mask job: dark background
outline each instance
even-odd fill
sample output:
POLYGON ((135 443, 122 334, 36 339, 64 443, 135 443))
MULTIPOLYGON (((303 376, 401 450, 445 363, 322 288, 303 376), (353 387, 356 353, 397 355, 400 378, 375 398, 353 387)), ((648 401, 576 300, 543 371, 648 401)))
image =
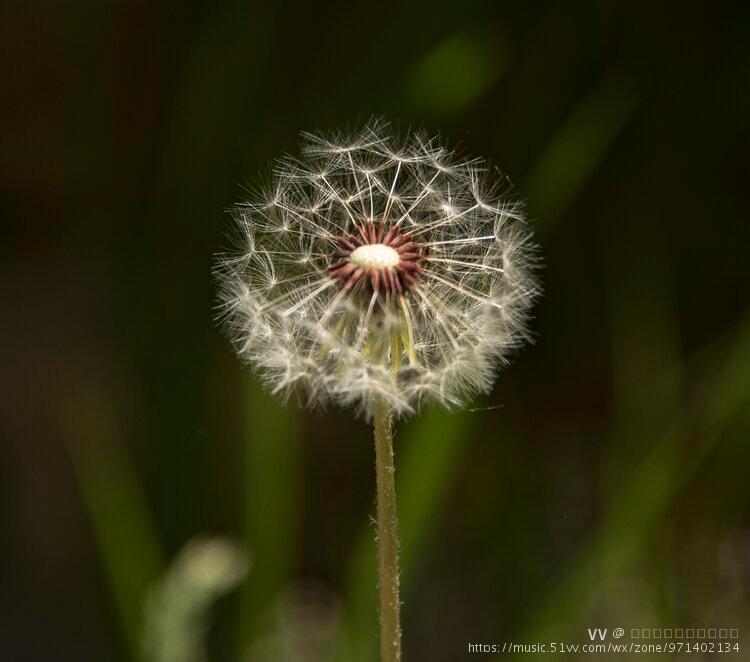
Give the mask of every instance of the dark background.
POLYGON ((0 14, 2 86, 0 177, 2 225, 2 304, 0 660, 138 660, 144 595, 171 557, 195 534, 222 534, 250 551, 255 563, 240 590, 219 604, 210 644, 212 660, 262 659, 257 641, 294 635, 295 619, 273 617, 279 596, 332 631, 345 660, 372 660, 377 638, 371 551, 374 478, 370 430, 344 411, 315 414, 277 406, 238 363, 214 320, 213 254, 226 245, 226 208, 241 197, 241 184, 282 153, 296 151, 299 131, 353 126, 373 115, 431 130, 469 154, 489 156, 516 184, 516 194, 526 199, 544 258, 545 297, 537 307, 536 346, 522 351, 491 394, 460 414, 427 411, 399 429, 396 460, 401 517, 405 644, 409 660, 470 660, 467 643, 548 639, 584 641, 587 627, 727 627, 750 633, 750 343, 747 194, 750 100, 750 14, 747 3, 561 2, 160 2, 5 2, 0 14))

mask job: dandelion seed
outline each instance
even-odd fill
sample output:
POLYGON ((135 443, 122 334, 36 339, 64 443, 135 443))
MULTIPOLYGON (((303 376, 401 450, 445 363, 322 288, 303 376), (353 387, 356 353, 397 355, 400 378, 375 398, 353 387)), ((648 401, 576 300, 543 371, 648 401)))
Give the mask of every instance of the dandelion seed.
POLYGON ((239 355, 258 370, 273 392, 296 394, 311 406, 335 403, 354 406, 368 418, 372 417, 375 399, 381 397, 397 416, 411 413, 422 404, 433 402, 455 407, 491 387, 497 366, 527 338, 526 321, 538 289, 532 275, 536 255, 518 203, 501 198, 483 161, 462 161, 434 141, 418 135, 398 142, 383 124, 371 124, 354 137, 306 134, 300 159, 285 158, 275 169, 275 181, 267 193, 232 210, 243 242, 239 253, 221 258, 218 270, 222 283, 221 308, 239 355))

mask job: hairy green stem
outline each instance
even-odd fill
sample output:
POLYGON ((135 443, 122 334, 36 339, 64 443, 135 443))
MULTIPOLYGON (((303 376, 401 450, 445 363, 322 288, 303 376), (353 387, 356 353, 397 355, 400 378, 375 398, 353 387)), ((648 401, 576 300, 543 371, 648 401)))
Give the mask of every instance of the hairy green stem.
POLYGON ((388 405, 380 398, 376 396, 374 417, 377 491, 377 532, 380 609, 380 652, 381 662, 398 662, 401 658, 401 642, 398 561, 397 521, 395 488, 392 417, 388 405))

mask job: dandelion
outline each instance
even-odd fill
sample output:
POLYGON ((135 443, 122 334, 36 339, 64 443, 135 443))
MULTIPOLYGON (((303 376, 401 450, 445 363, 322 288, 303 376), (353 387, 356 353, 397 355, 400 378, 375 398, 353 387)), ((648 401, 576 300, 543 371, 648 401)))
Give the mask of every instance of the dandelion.
POLYGON ((241 246, 240 252, 222 257, 217 270, 222 283, 221 310, 239 356, 255 367, 272 392, 295 396, 310 407, 332 403, 353 407, 375 424, 381 605, 381 653, 384 660, 400 659, 395 498, 393 487, 392 418, 408 415, 429 402, 458 408, 476 393, 489 391, 498 367, 527 337, 529 310, 539 291, 532 274, 536 253, 519 204, 500 195, 502 179, 494 178, 483 160, 459 160, 454 153, 420 134, 397 141, 384 124, 371 123, 355 136, 305 134, 301 158, 285 158, 275 168, 272 185, 256 198, 232 209, 241 246))

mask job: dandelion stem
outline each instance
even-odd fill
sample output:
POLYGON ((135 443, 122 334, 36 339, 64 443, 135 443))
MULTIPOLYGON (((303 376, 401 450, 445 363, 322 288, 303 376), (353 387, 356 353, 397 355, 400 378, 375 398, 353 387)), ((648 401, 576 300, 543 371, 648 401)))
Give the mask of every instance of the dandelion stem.
POLYGON ((389 407, 380 397, 376 397, 374 417, 377 491, 377 532, 379 588, 380 598, 380 656, 381 662, 399 662, 401 658, 401 643, 398 562, 397 522, 394 468, 392 417, 389 407))

